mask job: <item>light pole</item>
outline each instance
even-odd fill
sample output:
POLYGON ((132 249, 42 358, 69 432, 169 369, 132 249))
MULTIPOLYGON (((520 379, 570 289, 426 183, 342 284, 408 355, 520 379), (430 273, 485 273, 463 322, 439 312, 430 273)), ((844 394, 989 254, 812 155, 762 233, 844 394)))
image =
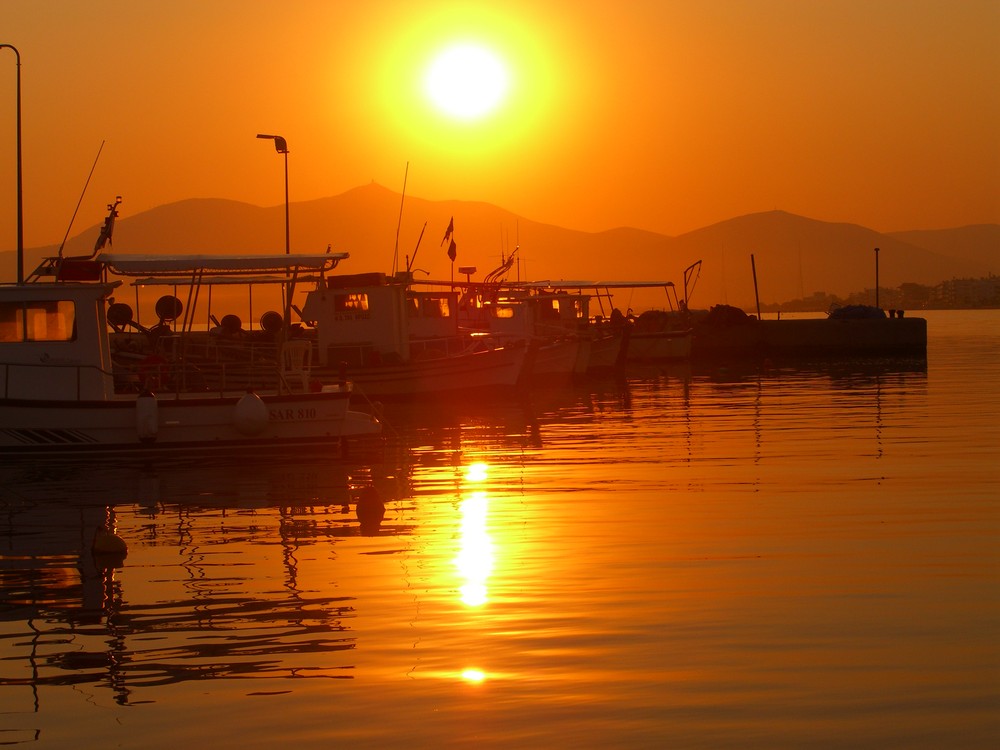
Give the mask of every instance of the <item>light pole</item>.
POLYGON ((287 143, 284 137, 276 135, 262 134, 257 134, 257 139, 269 139, 274 141, 275 148, 277 152, 284 155, 285 187, 285 243, 286 255, 290 253, 289 222, 288 172, 288 152, 287 143))
POLYGON ((0 42, 0 49, 9 48, 14 52, 16 59, 16 175, 17 185, 16 189, 17 213, 17 284, 23 283, 23 208, 22 185, 22 147, 21 124, 21 61, 19 51, 12 45, 0 42))

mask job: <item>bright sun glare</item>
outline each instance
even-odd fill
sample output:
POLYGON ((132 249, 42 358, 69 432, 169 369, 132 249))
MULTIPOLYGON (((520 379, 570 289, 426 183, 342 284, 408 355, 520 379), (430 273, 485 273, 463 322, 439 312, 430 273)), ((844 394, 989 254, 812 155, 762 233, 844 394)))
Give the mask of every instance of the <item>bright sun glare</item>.
POLYGON ((456 118, 470 120, 482 117, 494 110, 501 102, 507 90, 508 80, 507 72, 501 60, 487 48, 474 44, 459 44, 442 51, 433 61, 427 71, 425 79, 426 92, 434 105, 444 113, 456 118))

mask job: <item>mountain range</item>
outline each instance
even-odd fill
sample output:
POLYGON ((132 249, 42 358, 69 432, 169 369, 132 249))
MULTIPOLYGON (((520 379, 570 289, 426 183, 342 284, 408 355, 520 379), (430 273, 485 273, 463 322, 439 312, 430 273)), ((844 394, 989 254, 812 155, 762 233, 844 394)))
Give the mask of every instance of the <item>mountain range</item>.
MULTIPOLYGON (((671 280, 682 297, 683 270, 700 259, 702 263, 696 284, 688 289, 692 308, 724 303, 748 308, 755 303, 754 270, 761 304, 807 297, 819 292, 841 296, 875 287, 876 254, 881 288, 894 288, 906 282, 932 286, 949 279, 1000 275, 1000 223, 938 230, 882 233, 857 225, 819 221, 778 210, 741 216, 674 237, 629 227, 589 233, 532 221, 489 203, 463 201, 433 201, 407 196, 374 183, 331 197, 289 205, 290 244, 292 253, 346 251, 352 256, 339 267, 344 273, 402 270, 411 262, 417 279, 465 278, 457 269, 471 266, 471 279, 481 278, 518 247, 517 261, 507 278, 594 281, 671 280), (452 266, 446 252, 452 238, 456 244, 456 262, 452 266), (454 229, 447 242, 443 239, 451 221, 454 229)), ((189 199, 128 216, 127 200, 121 206, 113 237, 113 253, 282 253, 285 248, 285 205, 264 208, 225 199, 189 199)), ((66 241, 65 255, 89 255, 104 219, 66 241)), ((25 249, 24 272, 29 273, 41 258, 57 254, 58 246, 25 249)), ((16 263, 14 251, 0 253, 0 278, 14 279, 16 263)))

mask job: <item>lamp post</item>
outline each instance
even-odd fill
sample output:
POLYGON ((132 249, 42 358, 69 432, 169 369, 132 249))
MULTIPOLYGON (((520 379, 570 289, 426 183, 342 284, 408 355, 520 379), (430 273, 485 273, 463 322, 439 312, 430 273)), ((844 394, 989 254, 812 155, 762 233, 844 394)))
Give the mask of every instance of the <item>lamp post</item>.
POLYGON ((19 51, 12 45, 0 42, 0 49, 9 48, 14 52, 16 59, 16 175, 17 186, 16 190, 17 212, 17 284, 23 283, 23 208, 22 185, 22 147, 21 124, 21 61, 19 51))
POLYGON ((257 134, 257 139, 269 139, 274 141, 276 152, 284 155, 285 187, 285 243, 286 255, 290 253, 289 222, 288 172, 288 159, 287 161, 288 150, 287 143, 284 137, 276 135, 262 134, 257 134))

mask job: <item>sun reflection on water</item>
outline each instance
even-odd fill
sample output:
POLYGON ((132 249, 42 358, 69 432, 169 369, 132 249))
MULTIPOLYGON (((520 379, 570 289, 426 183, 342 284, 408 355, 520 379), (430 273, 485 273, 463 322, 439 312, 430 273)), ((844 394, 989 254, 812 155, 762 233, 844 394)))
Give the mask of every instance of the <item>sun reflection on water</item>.
POLYGON ((467 668, 462 671, 461 676, 464 681, 473 684, 480 684, 485 680, 486 676, 482 670, 475 668, 467 668))
POLYGON ((469 465, 465 477, 466 481, 474 483, 484 482, 487 478, 488 466, 485 462, 477 462, 469 465))
MULTIPOLYGON (((470 607, 480 607, 488 601, 488 593, 487 582, 493 567, 493 545, 487 529, 488 509, 488 498, 485 490, 473 490, 461 502, 459 508, 461 514, 460 531, 460 549, 454 561, 459 576, 464 582, 459 588, 462 602, 470 607)), ((484 463, 474 463, 468 467, 465 478, 469 483, 480 483, 486 480, 488 466, 484 463)))

